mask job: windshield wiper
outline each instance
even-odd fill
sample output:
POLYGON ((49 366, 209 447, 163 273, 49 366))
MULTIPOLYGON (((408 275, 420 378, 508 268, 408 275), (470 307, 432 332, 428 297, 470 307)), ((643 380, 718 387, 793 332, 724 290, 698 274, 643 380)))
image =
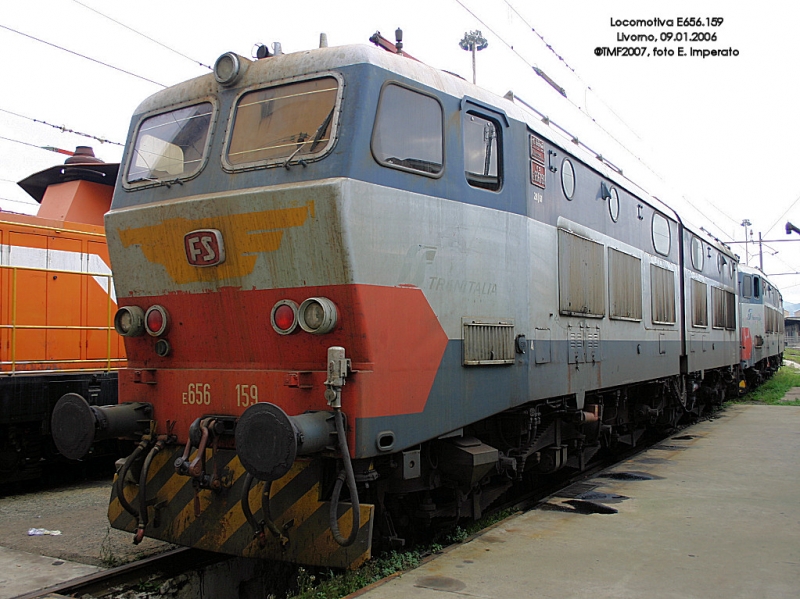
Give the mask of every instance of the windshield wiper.
MULTIPOLYGON (((335 105, 317 129, 312 139, 298 139, 299 144, 295 151, 287 158, 283 164, 284 168, 290 169, 290 163, 306 144, 310 141, 311 145, 310 150, 313 153, 316 148, 319 144, 330 124, 335 111, 335 105)), ((303 160, 299 160, 299 164, 307 167, 307 163, 303 160)))
MULTIPOLYGON (((283 164, 283 165, 287 170, 291 167, 289 165, 291 161, 300 151, 303 147, 309 140, 305 138, 305 134, 301 134, 298 139, 299 144, 295 151, 289 156, 283 164)), ((306 167, 305 161, 301 160, 299 163, 306 167)))
POLYGON ((334 113, 335 105, 328 114, 322 123, 318 128, 316 132, 311 146, 310 151, 313 152, 330 124, 334 113))

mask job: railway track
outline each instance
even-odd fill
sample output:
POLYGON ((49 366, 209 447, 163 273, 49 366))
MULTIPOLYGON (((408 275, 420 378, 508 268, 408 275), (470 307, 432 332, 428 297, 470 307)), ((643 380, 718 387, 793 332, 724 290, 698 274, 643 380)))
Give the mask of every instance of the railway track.
MULTIPOLYGON (((119 595, 128 589, 155 588, 169 580, 192 571, 201 571, 218 563, 240 559, 222 554, 187 548, 177 548, 157 555, 21 595, 14 599, 53 599, 57 597, 88 595, 97 599, 119 595)), ((536 489, 502 503, 484 515, 490 517, 506 510, 525 511, 540 505, 550 497, 564 493, 563 497, 567 496, 571 487, 579 487, 581 482, 591 478, 605 469, 621 463, 650 448, 664 446, 691 425, 687 425, 674 430, 667 434, 654 435, 641 441, 637 446, 601 459, 582 472, 562 477, 536 489)), ((571 501, 577 510, 601 510, 605 507, 601 501, 586 500, 579 496, 571 501)), ((285 588, 292 585, 288 584, 280 585, 285 588)), ((476 531, 470 537, 481 533, 476 531)), ((284 575, 293 576, 284 571, 284 575)))
POLYGON ((122 588, 128 588, 154 581, 165 581, 187 571, 201 569, 232 558, 227 555, 188 548, 176 548, 161 554, 92 574, 74 579, 15 597, 14 599, 52 599, 58 597, 89 595, 96 598, 108 597, 122 588))
MULTIPOLYGON (((653 447, 665 447, 664 442, 681 435, 684 430, 693 426, 696 422, 681 424, 668 432, 658 433, 652 433, 641 438, 634 447, 623 450, 619 450, 610 455, 600 456, 584 470, 578 473, 565 475, 555 480, 497 506, 486 514, 494 514, 510 509, 517 511, 525 511, 533 508, 548 497, 558 493, 571 486, 591 478, 604 470, 621 463, 653 447)), ((714 412, 699 418, 697 422, 713 419, 718 412, 714 412)))

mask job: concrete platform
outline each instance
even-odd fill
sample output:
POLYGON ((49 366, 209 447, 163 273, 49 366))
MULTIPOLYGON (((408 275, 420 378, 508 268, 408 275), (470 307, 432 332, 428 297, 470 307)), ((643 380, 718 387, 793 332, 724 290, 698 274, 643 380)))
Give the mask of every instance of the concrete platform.
POLYGON ((107 510, 111 481, 110 477, 106 480, 88 481, 65 487, 0 497, 0 599, 5 599, 46 587, 95 572, 112 563, 124 563, 164 551, 172 546, 152 539, 146 539, 138 546, 132 545, 132 534, 111 529, 108 523, 107 510), (31 528, 41 528, 61 531, 61 536, 28 536, 27 531, 31 528))
POLYGON ((443 598, 443 592, 458 596, 502 599, 512 598, 738 599, 800 597, 800 407, 743 405, 730 408, 714 421, 703 422, 591 480, 574 486, 536 509, 504 521, 473 540, 444 553, 420 567, 359 595, 371 599, 443 598), (593 504, 581 501, 580 495, 618 513, 587 513, 593 504))
POLYGON ((22 551, 0 547, 0 599, 9 599, 29 592, 93 573, 103 569, 99 567, 45 556, 36 555, 22 551))

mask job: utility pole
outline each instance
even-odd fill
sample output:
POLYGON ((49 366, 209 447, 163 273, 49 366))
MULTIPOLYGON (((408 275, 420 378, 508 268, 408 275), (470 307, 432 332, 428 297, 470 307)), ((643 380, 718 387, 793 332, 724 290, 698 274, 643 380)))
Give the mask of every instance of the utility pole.
POLYGON ((482 32, 479 30, 475 30, 465 34, 464 37, 459 43, 461 48, 466 51, 471 51, 472 57, 473 84, 476 84, 476 52, 485 49, 488 45, 488 41, 482 36, 482 32))
MULTIPOLYGON (((759 248, 759 268, 764 273, 763 256, 763 245, 767 244, 785 242, 798 242, 799 240, 794 238, 788 239, 763 239, 762 233, 759 232, 758 244, 759 248)), ((749 243, 757 243, 752 239, 753 231, 746 232, 745 241, 730 241, 724 243, 728 245, 745 244, 746 250, 749 243), (748 240, 748 232, 750 236, 748 240)), ((800 228, 795 227, 791 222, 786 222, 786 230, 787 236, 793 232, 800 234, 800 228)), ((777 274, 785 275, 792 274, 800 274, 800 273, 775 273, 773 276, 777 274)), ((749 221, 745 220, 741 225, 745 227, 745 222, 749 224, 749 221)), ((776 250, 770 254, 774 255, 779 252, 776 250)))

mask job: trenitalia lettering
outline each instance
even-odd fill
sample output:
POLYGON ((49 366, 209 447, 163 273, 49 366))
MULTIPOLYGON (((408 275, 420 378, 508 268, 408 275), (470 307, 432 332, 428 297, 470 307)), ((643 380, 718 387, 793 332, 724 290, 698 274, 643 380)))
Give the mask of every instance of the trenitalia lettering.
POLYGON ((675 27, 675 19, 663 19, 659 18, 649 19, 616 19, 612 17, 610 19, 610 26, 615 27, 675 27))
POLYGON ((432 291, 443 291, 449 293, 454 293, 484 295, 491 295, 497 293, 497 283, 462 280, 454 280, 437 277, 429 277, 430 284, 428 288, 432 291))

